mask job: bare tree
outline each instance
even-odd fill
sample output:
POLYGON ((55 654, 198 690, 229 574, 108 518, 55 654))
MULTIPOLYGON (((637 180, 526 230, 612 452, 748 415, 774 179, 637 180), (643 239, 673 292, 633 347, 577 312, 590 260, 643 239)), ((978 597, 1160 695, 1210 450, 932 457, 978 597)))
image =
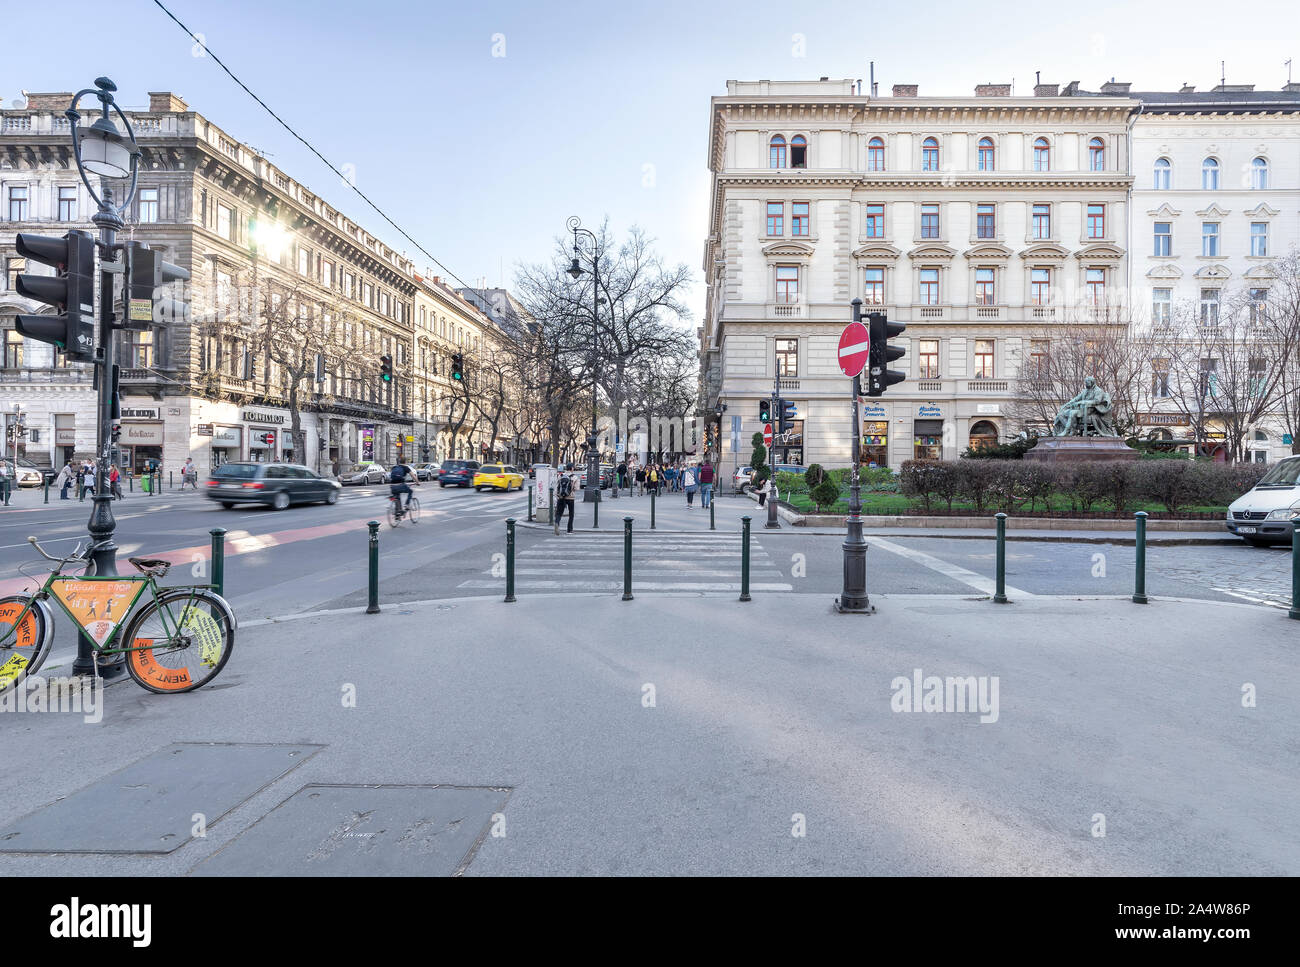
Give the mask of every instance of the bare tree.
POLYGON ((1275 279, 1269 290, 1267 305, 1264 310, 1267 337, 1264 341, 1264 349, 1270 356, 1278 374, 1274 393, 1272 414, 1279 422, 1284 433, 1291 437, 1291 454, 1300 454, 1300 253, 1293 249, 1289 254, 1269 265, 1275 279))

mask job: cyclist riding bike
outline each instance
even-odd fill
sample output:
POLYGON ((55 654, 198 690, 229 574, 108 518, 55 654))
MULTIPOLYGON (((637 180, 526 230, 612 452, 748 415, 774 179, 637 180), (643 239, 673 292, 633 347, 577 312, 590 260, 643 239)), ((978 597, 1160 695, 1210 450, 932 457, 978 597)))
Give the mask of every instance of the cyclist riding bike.
POLYGON ((393 498, 398 498, 403 492, 406 496, 405 508, 400 505, 402 501, 398 500, 399 510, 409 510, 414 492, 406 481, 414 479, 419 487, 418 479, 412 468, 407 464, 399 462, 392 469, 390 473, 390 492, 393 498))

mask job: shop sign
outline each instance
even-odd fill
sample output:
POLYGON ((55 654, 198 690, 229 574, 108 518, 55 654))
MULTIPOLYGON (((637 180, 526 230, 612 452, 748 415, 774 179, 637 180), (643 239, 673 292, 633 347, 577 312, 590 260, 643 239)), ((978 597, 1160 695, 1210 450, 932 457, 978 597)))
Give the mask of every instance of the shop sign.
POLYGON ((267 412, 248 410, 241 413, 241 419, 247 423, 270 424, 282 425, 287 421, 284 415, 267 412))
POLYGON ((122 423, 121 440, 122 445, 162 446, 164 441, 164 423, 122 423))
POLYGON ((932 403, 918 405, 917 413, 918 417, 932 417, 941 418, 943 414, 940 406, 932 403))
POLYGON ((197 436, 206 436, 210 437, 214 435, 214 431, 213 424, 198 424, 195 431, 197 436))
POLYGON ((121 419, 126 420, 136 419, 143 420, 156 420, 160 419, 160 411, 159 407, 135 407, 123 406, 121 410, 121 419))
POLYGON ((242 441, 242 431, 240 427, 215 426, 210 445, 215 448, 239 448, 242 441))
POLYGON ((982 414, 989 414, 998 415, 1000 412, 999 404, 995 403, 981 403, 977 405, 977 413, 982 414))

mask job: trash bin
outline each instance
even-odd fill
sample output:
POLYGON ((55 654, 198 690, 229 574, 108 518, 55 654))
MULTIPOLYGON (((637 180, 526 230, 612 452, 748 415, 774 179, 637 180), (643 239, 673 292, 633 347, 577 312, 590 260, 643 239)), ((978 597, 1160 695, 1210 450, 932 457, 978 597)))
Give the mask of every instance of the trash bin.
POLYGON ((151 493, 151 486, 152 478, 150 474, 146 474, 141 477, 142 483, 142 489, 144 493, 151 493))

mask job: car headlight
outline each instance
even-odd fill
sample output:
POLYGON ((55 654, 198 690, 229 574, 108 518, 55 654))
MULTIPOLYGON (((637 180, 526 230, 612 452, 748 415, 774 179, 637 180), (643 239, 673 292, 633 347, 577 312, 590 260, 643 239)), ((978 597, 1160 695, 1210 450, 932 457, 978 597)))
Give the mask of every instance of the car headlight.
POLYGON ((1275 520, 1288 521, 1300 518, 1300 506, 1294 506, 1290 508, 1277 510, 1269 512, 1265 519, 1268 520, 1275 520))

